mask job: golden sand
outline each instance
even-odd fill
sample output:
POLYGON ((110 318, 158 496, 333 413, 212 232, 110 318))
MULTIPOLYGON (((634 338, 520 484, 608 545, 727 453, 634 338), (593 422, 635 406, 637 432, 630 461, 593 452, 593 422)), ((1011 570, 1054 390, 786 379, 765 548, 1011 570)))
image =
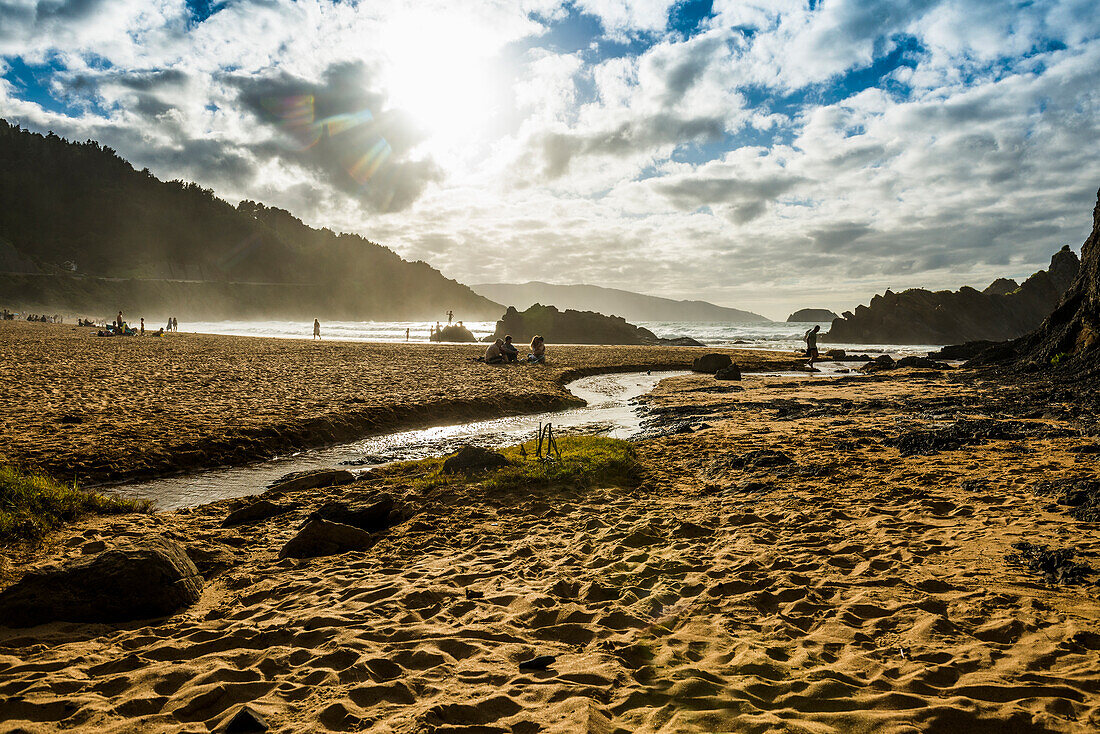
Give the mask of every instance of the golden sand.
MULTIPOLYGON (((296 510, 251 527, 223 530, 218 524, 239 499, 168 514, 88 520, 49 539, 59 558, 159 532, 227 559, 228 570, 211 573, 200 603, 169 618, 122 625, 52 624, 0 635, 0 731, 201 732, 218 729, 244 702, 266 715, 273 731, 470 732, 1088 732, 1100 729, 1100 610, 1094 585, 1055 585, 1005 558, 1016 540, 1078 548, 1083 560, 1100 565, 1097 525, 1075 521, 1031 489, 1038 480, 1096 475, 1094 462, 1073 450, 1087 439, 1047 434, 970 445, 928 456, 902 457, 888 440, 902 431, 989 412, 1009 391, 962 371, 945 375, 908 372, 843 380, 747 380, 739 386, 696 375, 662 381, 652 405, 689 417, 698 430, 639 443, 648 478, 640 488, 491 492, 478 485, 422 490, 400 473, 364 478, 349 486, 283 496, 296 510), (390 491, 417 513, 367 551, 302 561, 276 558, 307 514, 327 500, 390 491), (759 450, 782 451, 792 464, 731 468, 731 459, 759 450), (518 662, 543 653, 558 657, 549 671, 520 671, 518 662)), ((1065 419, 1043 418, 1043 426, 1065 428, 1065 419)))
MULTIPOLYGON (((689 368, 699 349, 667 347, 549 346, 546 367, 484 365, 470 360, 484 353, 482 346, 322 342, 177 333, 165 337, 95 338, 93 329, 0 320, 0 460, 47 471, 58 478, 96 481, 160 474, 176 470, 244 463, 291 449, 319 446, 372 433, 565 407, 572 399, 561 384, 577 377, 602 372, 689 368)), ((714 350, 729 353, 747 369, 774 369, 792 364, 792 355, 756 351, 714 350)))

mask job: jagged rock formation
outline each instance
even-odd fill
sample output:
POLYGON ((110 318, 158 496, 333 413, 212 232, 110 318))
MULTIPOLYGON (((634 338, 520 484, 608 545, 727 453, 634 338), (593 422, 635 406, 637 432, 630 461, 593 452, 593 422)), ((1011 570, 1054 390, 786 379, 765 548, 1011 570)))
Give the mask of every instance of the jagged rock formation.
POLYGON ((657 344, 662 341, 649 330, 630 324, 620 317, 603 315, 595 312, 570 310, 560 311, 555 307, 536 304, 521 313, 511 305, 498 323, 492 339, 512 335, 514 343, 521 344, 530 341, 533 336, 542 335, 547 343, 570 344, 597 344, 638 345, 657 344))
POLYGON ((957 291, 932 292, 922 289, 912 289, 899 293, 888 291, 882 295, 876 295, 867 306, 862 305, 833 321, 827 340, 835 343, 954 344, 978 340, 999 341, 1014 339, 1034 329, 1052 312, 1062 296, 1076 278, 1080 264, 1077 255, 1066 246, 1053 256, 1049 268, 1035 273, 1017 288, 1011 280, 999 279, 982 292, 967 286, 957 291))
POLYGON ((831 322, 839 317, 839 315, 827 309, 804 308, 796 311, 787 317, 786 322, 790 323, 807 322, 817 322, 822 323, 827 322, 831 322))
POLYGON ((1066 291, 1057 306, 1035 331, 1007 344, 996 346, 979 356, 973 363, 980 364, 1007 362, 1027 371, 1050 370, 1071 378, 1094 377, 1100 373, 1100 190, 1097 192, 1097 203, 1093 211, 1093 227, 1091 233, 1082 246, 1080 267, 1076 278, 1066 291))
POLYGON ((430 337, 430 341, 441 342, 447 342, 470 343, 478 341, 476 336, 466 327, 455 324, 451 324, 441 328, 430 337))

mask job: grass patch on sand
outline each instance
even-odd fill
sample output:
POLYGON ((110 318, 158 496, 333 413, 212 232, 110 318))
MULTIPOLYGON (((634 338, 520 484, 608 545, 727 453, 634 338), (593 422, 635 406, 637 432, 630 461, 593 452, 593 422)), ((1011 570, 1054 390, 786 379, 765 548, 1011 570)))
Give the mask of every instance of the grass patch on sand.
POLYGON ((638 460, 634 445, 624 440, 593 436, 570 436, 555 438, 562 455, 547 461, 535 459, 536 441, 532 441, 499 451, 512 463, 503 467, 470 474, 442 472, 443 459, 432 459, 417 463, 428 470, 416 483, 419 488, 426 489, 452 485, 478 483, 488 489, 503 491, 556 488, 584 489, 596 486, 634 487, 640 484, 645 475, 644 468, 638 460))
POLYGON ((62 484, 44 475, 24 473, 10 466, 0 465, 0 540, 23 539, 37 539, 53 528, 91 514, 118 514, 149 511, 152 507, 148 501, 119 498, 83 490, 75 485, 62 484))

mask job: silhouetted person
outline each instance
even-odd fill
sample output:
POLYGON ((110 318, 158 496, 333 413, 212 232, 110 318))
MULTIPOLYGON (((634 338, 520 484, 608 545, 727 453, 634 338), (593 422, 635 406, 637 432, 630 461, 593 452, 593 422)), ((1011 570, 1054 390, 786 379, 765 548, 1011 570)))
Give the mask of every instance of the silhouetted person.
POLYGON ((314 339, 319 340, 321 339, 320 331, 320 327, 319 320, 315 319, 313 327, 313 335, 314 339))
POLYGON ((173 316, 171 320, 172 322, 172 328, 173 332, 178 332, 178 320, 174 317, 173 316))
POLYGON ((448 319, 448 324, 451 324, 453 319, 453 311, 449 310, 447 313, 448 319))
POLYGON ((123 316, 123 312, 120 310, 118 313, 116 320, 116 325, 117 329, 121 332, 123 330, 124 326, 123 316))
POLYGON ((814 362, 818 357, 817 337, 821 327, 818 325, 807 331, 803 337, 807 344, 806 351, 806 356, 808 359, 807 365, 811 370, 814 369, 814 362))
POLYGON ((167 320, 166 331, 172 331, 173 323, 173 318, 171 317, 167 320))
POLYGON ((503 340, 498 338, 491 344, 487 348, 482 359, 486 364, 499 364, 503 362, 504 358, 502 350, 503 340))
POLYGON ((143 316, 140 320, 139 334, 144 337, 145 332, 144 319, 143 316))
POLYGON ((501 352, 505 362, 518 362, 518 351, 513 344, 511 335, 506 335, 503 343, 501 346, 501 352))
POLYGON ((408 342, 410 338, 410 330, 408 327, 406 330, 406 341, 408 342))

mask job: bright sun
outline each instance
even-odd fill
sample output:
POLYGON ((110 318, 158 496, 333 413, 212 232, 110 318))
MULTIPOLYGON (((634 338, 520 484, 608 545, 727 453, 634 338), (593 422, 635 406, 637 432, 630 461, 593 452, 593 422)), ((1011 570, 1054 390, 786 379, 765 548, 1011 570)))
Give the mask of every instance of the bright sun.
POLYGON ((388 71, 388 90, 393 106, 408 112, 431 137, 427 144, 432 150, 459 144, 480 137, 500 100, 497 79, 490 56, 497 51, 492 37, 468 18, 452 14, 415 12, 405 15, 388 26, 384 43, 386 53, 391 65, 388 71))

